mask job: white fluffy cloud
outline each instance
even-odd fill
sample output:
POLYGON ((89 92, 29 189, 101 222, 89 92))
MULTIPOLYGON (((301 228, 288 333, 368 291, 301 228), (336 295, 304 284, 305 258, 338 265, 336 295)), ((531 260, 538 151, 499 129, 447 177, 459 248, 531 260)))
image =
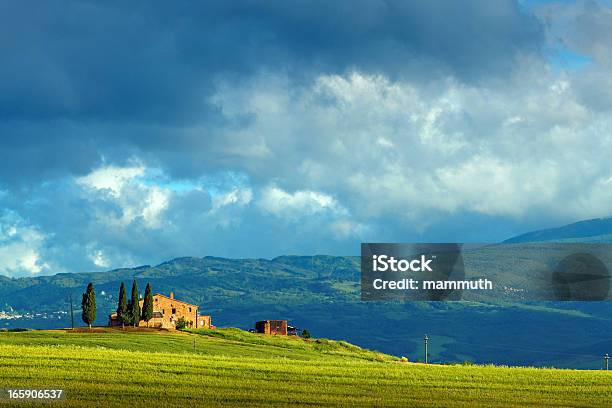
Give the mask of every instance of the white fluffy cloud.
POLYGON ((81 185, 100 190, 107 190, 115 196, 120 195, 122 190, 126 184, 136 178, 144 175, 145 171, 145 167, 141 165, 140 166, 126 167, 108 166, 97 169, 89 174, 85 176, 77 178, 77 183, 81 185))
POLYGON ((291 193, 285 191, 275 186, 269 186, 263 189, 259 205, 265 211, 280 217, 290 219, 294 219, 312 215, 322 212, 344 212, 333 197, 323 193, 314 191, 298 191, 291 193))
POLYGON ((46 236, 35 227, 26 223, 25 221, 15 214, 9 212, 4 214, 0 218, 0 273, 10 275, 20 276, 27 275, 34 275, 50 271, 50 266, 45 260, 41 258, 40 250, 44 243, 46 236))
POLYGON ((290 224, 297 222, 304 223, 318 224, 335 239, 358 239, 368 230, 367 226, 352 218, 349 211, 344 207, 331 195, 316 191, 308 190, 301 190, 290 192, 284 190, 274 185, 268 185, 262 188, 258 202, 258 208, 265 214, 269 214, 290 224))
POLYGON ((144 166, 128 167, 107 166, 97 169, 85 176, 76 179, 77 184, 91 191, 94 200, 108 201, 117 205, 121 209, 118 213, 114 211, 99 213, 98 216, 107 220, 110 225, 126 226, 136 220, 140 219, 150 228, 158 228, 162 226, 162 214, 168 207, 170 195, 170 190, 156 185, 147 184, 144 179, 146 169, 144 166))
POLYGON ((269 159, 274 161, 276 186, 264 190, 261 206, 271 213, 314 212, 333 207, 343 207, 363 221, 389 215, 413 221, 437 214, 465 211, 494 216, 522 217, 542 213, 575 219, 609 215, 612 211, 612 200, 603 200, 605 183, 612 175, 612 165, 605 152, 612 151, 612 120, 609 114, 595 111, 578 97, 572 75, 552 68, 542 60, 525 59, 522 68, 506 81, 467 85, 452 78, 426 85, 405 81, 393 81, 381 75, 366 75, 356 71, 345 75, 321 75, 314 83, 296 90, 286 86, 286 77, 263 76, 245 85, 225 84, 215 101, 229 118, 250 115, 252 122, 230 137, 257 140, 268 150, 266 159, 252 166, 251 171, 261 177, 267 177, 269 159), (335 199, 316 193, 319 189, 334 192, 335 199))
POLYGON ((89 254, 89 258, 93 263, 97 267, 104 268, 108 268, 112 265, 110 261, 105 255, 104 251, 97 249, 92 245, 90 245, 89 254))

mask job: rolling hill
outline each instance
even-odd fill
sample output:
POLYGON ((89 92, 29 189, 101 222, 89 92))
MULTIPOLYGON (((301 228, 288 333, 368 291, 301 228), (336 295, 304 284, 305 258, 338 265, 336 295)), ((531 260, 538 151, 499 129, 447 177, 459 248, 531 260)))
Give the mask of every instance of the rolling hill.
MULTIPOLYGON (((481 363, 589 368, 601 368, 603 354, 612 350, 612 305, 608 302, 490 302, 486 300, 467 302, 360 302, 359 259, 355 257, 311 256, 284 256, 272 259, 238 259, 183 257, 154 266, 145 266, 94 273, 78 273, 15 279, 0 277, 0 309, 11 314, 11 319, 0 319, 0 328, 20 327, 45 328, 70 327, 69 298, 73 298, 76 322, 80 325, 79 300, 87 282, 92 281, 97 291, 98 309, 97 325, 106 325, 108 314, 115 309, 120 282, 138 281, 141 291, 149 281, 155 292, 166 293, 173 291, 178 299, 199 305, 202 311, 212 315, 214 324, 221 327, 252 328, 256 320, 281 318, 300 328, 306 328, 317 337, 344 339, 358 345, 395 355, 404 355, 414 360, 422 358, 422 339, 424 334, 429 334, 432 360, 442 362, 471 361, 481 363)), ((557 237, 551 232, 533 234, 548 240, 572 239, 570 231, 581 230, 580 239, 586 238, 586 230, 599 232, 603 235, 588 235, 592 239, 605 236, 609 220, 602 220, 598 228, 596 220, 587 222, 588 227, 562 227, 557 237)), ((508 241, 532 239, 527 234, 508 241)))
POLYGON ((445 366, 413 364, 342 342, 256 335, 234 329, 186 333, 134 332, 113 330, 78 333, 67 331, 0 333, 0 388, 61 389, 64 397, 61 406, 163 407, 178 406, 290 406, 296 405, 327 406, 374 406, 381 407, 404 406, 459 407, 492 406, 518 407, 531 406, 604 406, 612 395, 607 372, 461 365, 445 366))
POLYGON ((543 242, 543 241, 566 242, 601 243, 608 243, 612 242, 612 218, 600 218, 596 219, 585 220, 559 227, 534 231, 519 235, 503 242, 507 243, 543 242))

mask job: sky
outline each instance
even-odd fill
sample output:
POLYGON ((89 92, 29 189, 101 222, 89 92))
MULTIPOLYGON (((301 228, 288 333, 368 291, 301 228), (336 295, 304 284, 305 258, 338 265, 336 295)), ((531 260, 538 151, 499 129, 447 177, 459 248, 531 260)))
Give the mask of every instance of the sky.
POLYGON ((180 256, 271 257, 287 254, 358 255, 360 242, 496 242, 524 232, 612 214, 612 10, 610 2, 365 0, 337 1, 237 1, 196 2, 89 2, 0 2, 0 274, 12 277, 99 270, 158 263, 180 256))

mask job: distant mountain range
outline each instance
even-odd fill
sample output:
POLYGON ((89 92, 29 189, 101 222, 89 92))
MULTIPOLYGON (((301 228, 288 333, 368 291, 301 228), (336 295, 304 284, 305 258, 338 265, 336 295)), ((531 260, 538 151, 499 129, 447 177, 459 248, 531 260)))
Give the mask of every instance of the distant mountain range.
POLYGON ((612 242, 612 218, 599 218, 597 219, 585 220, 559 227, 534 231, 523 234, 509 239, 503 242, 508 243, 542 242, 547 241, 564 242, 568 241, 575 242, 608 243, 612 242))
MULTIPOLYGON (((80 325, 80 296, 89 281, 93 282, 97 293, 98 311, 97 324, 105 325, 108 316, 116 307, 119 286, 122 281, 130 287, 132 279, 136 279, 142 292, 147 283, 151 283, 155 292, 166 293, 173 291, 178 299, 199 305, 202 311, 213 315, 213 325, 252 328, 255 321, 265 319, 286 319, 299 328, 307 328, 314 336, 346 340, 364 347, 375 349, 415 360, 422 357, 422 337, 428 333, 431 357, 435 361, 475 361, 481 363, 532 365, 551 365, 565 367, 600 368, 604 353, 612 351, 612 302, 536 302, 512 304, 492 304, 488 302, 414 302, 399 303, 360 301, 359 258, 327 256, 284 256, 272 259, 228 259, 212 257, 191 257, 179 258, 154 266, 145 266, 93 273, 77 273, 15 279, 0 276, 0 328, 19 327, 46 328, 70 326, 69 300, 72 295, 76 323, 80 325)), ((514 243, 540 241, 569 240, 601 242, 612 233, 612 219, 585 221, 559 228, 528 233, 505 241, 514 243)))

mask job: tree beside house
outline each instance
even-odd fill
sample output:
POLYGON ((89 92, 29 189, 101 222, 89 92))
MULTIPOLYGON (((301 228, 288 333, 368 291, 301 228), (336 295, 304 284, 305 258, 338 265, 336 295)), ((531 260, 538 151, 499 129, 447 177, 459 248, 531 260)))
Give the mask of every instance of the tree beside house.
POLYGON ((136 280, 134 278, 132 287, 131 298, 128 304, 128 313, 130 317, 130 323, 134 326, 132 327, 137 327, 141 316, 140 309, 139 298, 139 294, 136 280))
POLYGON ((142 313, 142 319, 146 322, 148 328, 149 322, 153 316, 153 299, 151 287, 148 282, 145 290, 145 294, 143 302, 142 313))
POLYGON ((116 311, 118 319, 122 322, 122 328, 125 328, 126 321, 129 325, 130 321, 127 303, 127 298, 125 286, 124 282, 121 282, 119 294, 118 307, 116 311))
POLYGON ((91 330, 92 325, 95 321, 96 317, 96 301, 94 288, 92 283, 90 282, 87 287, 86 292, 82 296, 82 319, 89 327, 91 330))

